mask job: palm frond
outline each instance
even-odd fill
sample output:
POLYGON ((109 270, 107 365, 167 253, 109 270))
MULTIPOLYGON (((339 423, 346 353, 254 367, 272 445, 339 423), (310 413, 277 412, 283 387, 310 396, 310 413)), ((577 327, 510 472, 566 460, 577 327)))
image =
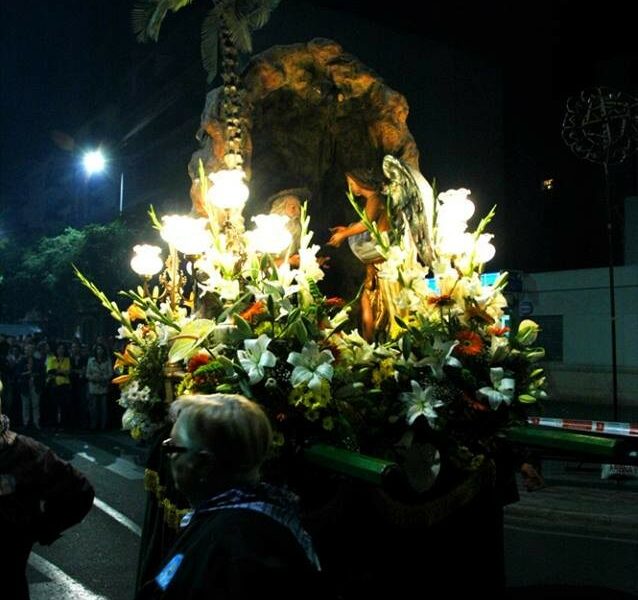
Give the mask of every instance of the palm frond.
POLYGON ((190 4, 193 0, 139 0, 135 2, 132 10, 131 19, 132 28, 139 41, 158 40, 161 26, 168 11, 175 12, 190 4))
POLYGON ((131 27, 138 41, 143 42, 150 40, 147 30, 149 24, 154 17, 158 6, 156 0, 138 0, 133 6, 131 14, 131 27))
POLYGON ((241 52, 248 53, 252 53, 252 40, 249 26, 246 20, 241 17, 236 11, 233 6, 229 6, 227 10, 224 10, 221 16, 224 24, 228 30, 232 41, 237 50, 241 52))
POLYGON ((218 11, 211 9, 207 14, 202 23, 200 49, 204 68, 207 73, 207 82, 212 83, 216 76, 218 68, 218 58, 219 38, 220 20, 218 11))
POLYGON ((252 3, 256 5, 245 15, 252 31, 255 31, 265 26, 269 19, 271 14, 279 4, 281 0, 261 0, 252 3))
POLYGON ((176 12, 192 3, 195 0, 172 0, 170 8, 171 12, 176 12))

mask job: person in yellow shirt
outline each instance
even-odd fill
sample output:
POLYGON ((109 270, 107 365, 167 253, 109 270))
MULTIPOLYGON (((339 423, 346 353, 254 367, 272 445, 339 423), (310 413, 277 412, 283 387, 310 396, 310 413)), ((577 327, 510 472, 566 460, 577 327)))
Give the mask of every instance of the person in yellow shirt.
POLYGON ((46 362, 47 383, 50 392, 49 396, 49 400, 52 404, 52 409, 51 413, 53 427, 68 427, 71 422, 71 388, 70 381, 71 363, 67 348, 65 344, 59 344, 55 354, 48 356, 46 362))

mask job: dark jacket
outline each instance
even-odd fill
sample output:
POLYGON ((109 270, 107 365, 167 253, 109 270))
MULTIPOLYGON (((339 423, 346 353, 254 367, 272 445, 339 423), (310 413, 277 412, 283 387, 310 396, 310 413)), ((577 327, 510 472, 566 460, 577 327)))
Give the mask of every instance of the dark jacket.
POLYGON ((13 443, 0 447, 0 529, 2 536, 0 547, 0 579, 3 589, 13 591, 8 597, 18 600, 29 597, 25 572, 27 559, 34 543, 51 544, 64 530, 81 521, 90 510, 94 497, 94 490, 86 477, 44 445, 27 436, 17 435, 13 443))
POLYGON ((328 598, 321 575, 313 561, 313 550, 308 538, 302 544, 291 528, 270 515, 250 508, 237 508, 230 505, 211 507, 205 504, 194 513, 190 522, 167 556, 158 575, 144 586, 138 596, 138 600, 159 599, 174 600, 243 600, 272 597, 278 600, 289 600, 301 598, 328 598))
POLYGON ((45 379, 45 365, 43 360, 34 356, 30 357, 26 356, 22 356, 16 366, 16 370, 18 381, 19 390, 21 394, 28 394, 30 389, 30 380, 34 383, 36 392, 40 394, 43 388, 45 379))

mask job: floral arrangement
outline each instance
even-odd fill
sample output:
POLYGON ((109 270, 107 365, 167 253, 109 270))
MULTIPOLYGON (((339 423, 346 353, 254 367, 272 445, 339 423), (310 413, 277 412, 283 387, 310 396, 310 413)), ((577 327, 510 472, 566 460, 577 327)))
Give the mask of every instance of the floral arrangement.
MULTIPOLYGON (((525 406, 545 397, 545 376, 538 364, 544 350, 534 346, 539 328, 531 320, 523 320, 513 332, 506 325, 504 290, 508 274, 502 273, 489 282, 482 275, 483 264, 493 256, 492 235, 484 232, 494 213, 493 209, 471 233, 466 228, 474 209, 467 189, 448 191, 431 200, 433 261, 423 265, 408 237, 380 231, 371 223, 367 223, 383 262, 379 264, 379 278, 393 285, 394 321, 372 341, 364 340, 351 320, 353 301, 324 297, 318 285, 324 277, 304 206, 298 260, 290 261, 285 250, 291 239, 278 215, 259 215, 254 231, 244 231, 241 211, 209 205, 207 219, 150 216, 169 246, 169 256, 157 287, 149 289, 150 274, 144 274, 144 286, 124 293, 131 304, 124 312, 81 274, 77 274, 120 324, 118 335, 126 341, 126 349, 116 357, 124 426, 136 438, 149 436, 166 422, 168 406, 174 395, 221 392, 245 394, 263 405, 272 419, 279 451, 294 450, 311 441, 322 441, 371 454, 390 456, 406 436, 424 436, 435 441, 458 467, 470 470, 491 452, 497 432, 522 418, 525 406), (181 247, 171 232, 185 229, 188 247, 181 247)), ((140 249, 157 256, 158 249, 140 249)))

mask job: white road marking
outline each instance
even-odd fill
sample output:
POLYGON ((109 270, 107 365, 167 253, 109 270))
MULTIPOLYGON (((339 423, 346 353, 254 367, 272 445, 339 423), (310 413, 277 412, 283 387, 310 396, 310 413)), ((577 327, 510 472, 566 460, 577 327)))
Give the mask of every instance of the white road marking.
POLYGON ((141 537, 141 527, 123 514, 96 497, 94 500, 94 506, 101 510, 118 522, 126 527, 136 535, 141 537))
POLYGON ((509 525, 505 523, 504 528, 507 529, 542 535, 551 535, 555 536, 592 539, 632 545, 638 545, 638 540, 616 537, 604 535, 586 534, 562 531, 553 531, 541 528, 538 529, 513 525, 509 525))
POLYGON ((89 461, 95 463, 97 462, 95 458, 89 455, 85 452, 79 452, 75 455, 89 461))
POLYGON ((32 584, 28 587, 31 600, 50 600, 54 598, 57 600, 109 600, 105 597, 94 593, 69 576, 56 566, 42 557, 32 552, 29 557, 29 564, 39 572, 51 581, 32 584))
MULTIPOLYGON (((120 476, 130 480, 142 480, 144 477, 144 469, 138 465, 127 459, 119 457, 115 457, 113 462, 104 468, 120 476)), ((85 452, 77 452, 76 456, 93 463, 97 463, 96 458, 85 452)))
POLYGON ((144 477, 144 469, 128 460, 118 457, 114 462, 106 467, 106 469, 129 480, 142 480, 144 477))

